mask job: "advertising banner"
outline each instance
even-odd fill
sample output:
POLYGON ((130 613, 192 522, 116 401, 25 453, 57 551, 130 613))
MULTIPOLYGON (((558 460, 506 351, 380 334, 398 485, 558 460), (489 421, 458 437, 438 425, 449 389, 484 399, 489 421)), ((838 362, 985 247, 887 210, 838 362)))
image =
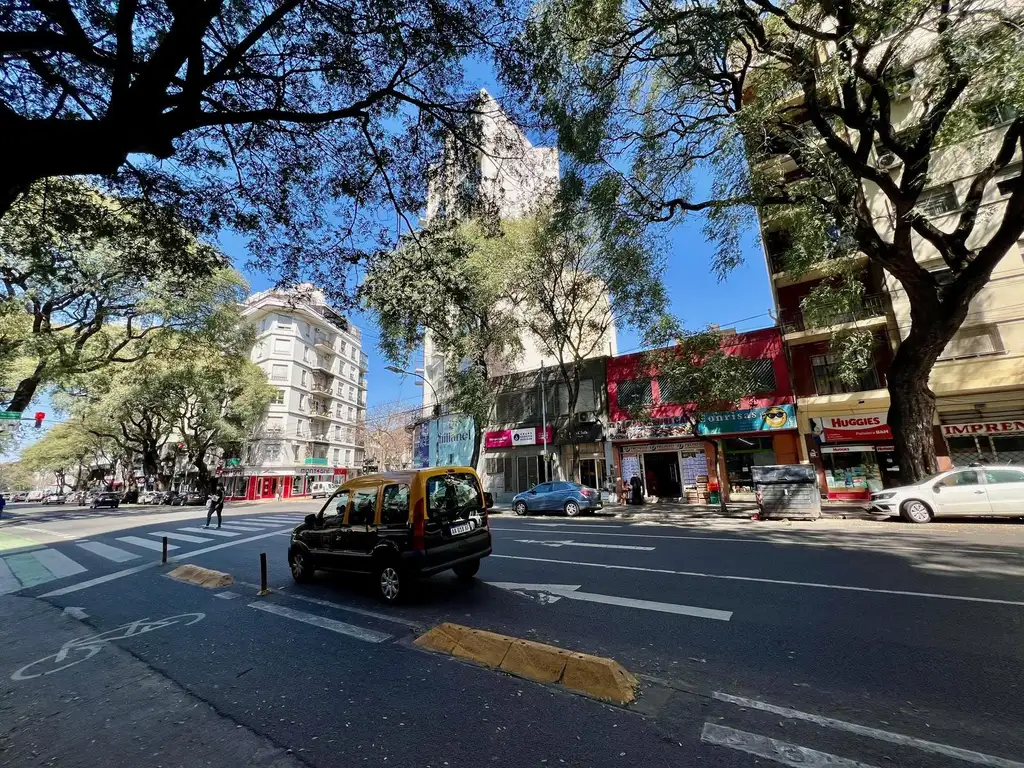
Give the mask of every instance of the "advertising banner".
POLYGON ((891 431, 887 424, 887 414, 883 412, 876 413, 810 418, 811 433, 823 443, 851 442, 877 439, 892 440, 891 431))
POLYGON ((705 414, 699 425, 699 433, 703 435, 722 434, 796 429, 795 406, 791 404, 762 408, 740 409, 722 412, 712 412, 705 414))
POLYGON ((475 432, 473 420, 469 415, 455 414, 431 419, 429 423, 429 466, 467 466, 471 465, 475 432))
POLYGON ((413 452, 412 463, 414 468, 425 468, 430 466, 429 456, 430 440, 430 431, 428 423, 420 423, 415 426, 413 440, 413 452))
POLYGON ((1002 421, 983 422, 949 425, 942 425, 942 432, 945 437, 953 437, 979 435, 994 435, 1020 433, 1024 431, 1024 420, 1006 420, 1002 421))
MULTIPOLYGON (((490 431, 485 433, 484 447, 489 450, 534 445, 540 445, 544 443, 543 431, 539 426, 519 429, 490 431)), ((553 442, 553 426, 547 425, 547 442, 550 446, 553 442)))

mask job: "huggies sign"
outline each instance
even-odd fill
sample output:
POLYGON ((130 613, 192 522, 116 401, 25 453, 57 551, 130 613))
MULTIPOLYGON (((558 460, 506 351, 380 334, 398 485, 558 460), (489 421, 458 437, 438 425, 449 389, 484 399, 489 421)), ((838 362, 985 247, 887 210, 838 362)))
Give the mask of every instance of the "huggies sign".
POLYGON ((887 424, 887 413, 878 413, 856 414, 839 416, 810 418, 812 434, 824 443, 853 442, 868 440, 892 440, 892 433, 887 424))

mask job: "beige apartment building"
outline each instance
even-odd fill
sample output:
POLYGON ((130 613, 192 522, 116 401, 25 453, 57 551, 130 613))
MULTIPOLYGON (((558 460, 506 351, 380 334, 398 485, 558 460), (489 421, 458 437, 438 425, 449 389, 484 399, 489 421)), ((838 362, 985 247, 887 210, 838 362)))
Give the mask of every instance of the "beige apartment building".
MULTIPOLYGON (((815 464, 831 499, 863 499, 872 491, 898 482, 887 417, 889 398, 886 388, 887 365, 911 327, 909 301, 897 280, 862 256, 851 257, 860 265, 865 299, 860 309, 834 317, 825 327, 812 327, 801 310, 801 300, 826 277, 826 264, 797 277, 783 272, 779 260, 787 245, 787 233, 766 217, 761 223, 770 280, 796 391, 802 460, 815 464), (857 386, 838 381, 829 350, 829 339, 836 330, 850 328, 870 330, 876 338, 873 359, 857 386)), ((989 283, 972 302, 964 325, 942 353, 929 378, 938 402, 934 434, 940 466, 963 465, 975 460, 1024 463, 1024 242, 1016 243, 997 266, 989 283)), ((917 206, 940 230, 951 231, 972 181, 983 165, 990 161, 1012 115, 993 109, 985 128, 970 138, 938 149, 932 160, 932 177, 917 206)), ((1022 174, 1019 152, 1008 168, 988 185, 973 240, 984 242, 999 222, 1008 192, 1007 182, 1022 174)), ((919 96, 912 71, 900 86, 893 112, 894 127, 914 118, 919 96)), ((881 235, 891 234, 893 218, 885 196, 872 184, 864 186, 881 235)), ((939 276, 950 271, 932 246, 915 235, 917 261, 939 276)), ((899 157, 875 153, 875 166, 897 176, 901 171, 899 157)), ((796 180, 798 174, 789 157, 782 157, 783 169, 796 180)), ((926 33, 913 43, 924 52, 931 44, 926 33)))

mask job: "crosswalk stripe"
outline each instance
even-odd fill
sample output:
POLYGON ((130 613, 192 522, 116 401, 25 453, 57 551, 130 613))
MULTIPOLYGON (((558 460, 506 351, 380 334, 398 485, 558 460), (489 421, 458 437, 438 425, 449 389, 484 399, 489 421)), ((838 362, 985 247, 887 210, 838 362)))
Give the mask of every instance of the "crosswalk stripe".
POLYGON ((30 553, 7 556, 6 560, 14 574, 23 587, 35 586, 53 580, 53 576, 45 566, 30 553))
MULTIPOLYGON (((157 551, 162 551, 162 542, 154 541, 134 536, 126 536, 124 537, 118 537, 116 540, 129 544, 157 551)), ((168 550, 179 549, 177 545, 168 544, 168 550)))
POLYGON ((250 525, 265 528, 277 528, 287 524, 282 521, 273 521, 251 520, 241 520, 241 522, 246 525, 250 525))
POLYGON ((245 532, 258 532, 264 530, 264 528, 255 526, 247 526, 242 524, 232 523, 223 523, 221 526, 222 529, 242 531, 245 532))
POLYGON ((193 543, 202 543, 211 541, 211 539, 205 537, 162 531, 149 532, 149 535, 156 537, 166 537, 171 540, 178 540, 193 543))
POLYGON ((391 639, 391 635, 381 632, 293 609, 271 603, 262 602, 248 604, 248 607, 326 629, 338 633, 346 635, 365 642, 380 643, 391 639))
POLYGON ((234 537, 241 534, 238 532, 225 531, 198 527, 184 527, 176 530, 185 531, 192 533, 198 533, 224 537, 234 537))
POLYGON ((109 560, 116 562, 124 562, 137 559, 139 555, 116 547, 99 542, 81 542, 76 545, 85 550, 109 560))
POLYGON ((793 768, 874 768, 868 764, 811 749, 795 744, 705 721, 701 736, 701 742, 732 749, 770 760, 779 764, 793 768))
POLYGON ((21 589, 21 585, 16 578, 4 559, 0 558, 0 594, 6 594, 21 589))
POLYGON ((87 569, 75 561, 58 550, 52 549, 46 549, 32 553, 53 575, 57 579, 85 572, 87 569))

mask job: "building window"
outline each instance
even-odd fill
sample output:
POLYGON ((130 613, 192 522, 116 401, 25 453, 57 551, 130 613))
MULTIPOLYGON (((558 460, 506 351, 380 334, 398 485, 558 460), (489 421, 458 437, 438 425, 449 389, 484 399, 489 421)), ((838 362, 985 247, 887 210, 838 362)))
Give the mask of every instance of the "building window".
POLYGON ((350 421, 355 421, 356 415, 356 409, 352 406, 348 406, 348 417, 350 421))
POLYGON ((342 440, 342 429, 341 425, 334 425, 334 435, 336 440, 342 440))
POLYGON ((282 389, 276 389, 275 392, 276 393, 271 401, 270 400, 271 404, 283 404, 285 399, 285 391, 282 389))
POLYGON ((307 363, 311 363, 315 359, 313 355, 310 347, 304 345, 303 350, 303 360, 307 363))
POLYGON ((271 417, 266 420, 265 425, 265 431, 269 434, 281 434, 283 430, 283 419, 280 417, 271 417))
POLYGON ((955 189, 952 184, 946 184, 922 191, 917 201, 916 206, 924 216, 931 218, 947 213, 956 209, 958 205, 955 189))
POLYGON ((277 321, 278 325, 285 326, 291 326, 292 322, 291 316, 283 315, 277 315, 277 321))
POLYGON ((306 395, 300 393, 298 407, 300 411, 306 411, 306 395))
POLYGON ((996 185, 999 195, 1003 197, 1011 195, 1018 184, 1021 180, 1022 174, 1022 163, 1017 163, 1004 169, 996 175, 996 185))
POLYGON ((863 372, 858 382, 851 384, 841 379, 834 355, 812 355, 810 359, 816 394, 821 395, 838 394, 876 389, 880 387, 879 378, 873 364, 863 372))
POLYGON ((352 458, 352 449, 345 449, 344 453, 345 457, 345 466, 351 466, 352 458))
POLYGON ((300 375, 300 380, 301 386, 305 387, 308 386, 308 378, 307 371, 303 370, 300 375))
POLYGON ((272 366, 272 372, 271 379, 279 381, 288 379, 288 370, 286 365, 275 365, 272 366))
POLYGON ((341 449, 337 448, 333 448, 333 464, 338 467, 340 460, 340 455, 341 449))
POLYGON ((773 360, 769 358, 758 359, 746 361, 747 373, 749 380, 749 390, 750 394, 773 392, 777 389, 773 360))
POLYGON ((266 460, 272 462, 276 462, 280 460, 281 456, 281 444, 273 443, 271 444, 267 444, 264 448, 264 455, 266 460))
POLYGON ((625 410, 634 410, 646 405, 650 405, 653 401, 653 383, 651 379, 633 379, 619 381, 617 387, 618 407, 625 410))
POLYGON ((276 338, 274 341, 274 353, 289 353, 291 350, 291 340, 286 338, 276 338))
MULTIPOLYGON (((589 412, 598 410, 593 379, 581 379, 579 383, 575 413, 589 412)), ((550 408, 557 403, 558 415, 567 415, 569 410, 569 399, 568 390, 565 384, 559 383, 556 389, 555 400, 549 400, 548 408, 550 408)))
POLYGON ((984 356, 1002 353, 1004 349, 998 327, 994 325, 980 325, 967 328, 961 328, 953 337, 939 356, 938 360, 946 360, 984 356))

